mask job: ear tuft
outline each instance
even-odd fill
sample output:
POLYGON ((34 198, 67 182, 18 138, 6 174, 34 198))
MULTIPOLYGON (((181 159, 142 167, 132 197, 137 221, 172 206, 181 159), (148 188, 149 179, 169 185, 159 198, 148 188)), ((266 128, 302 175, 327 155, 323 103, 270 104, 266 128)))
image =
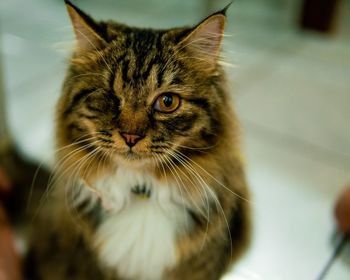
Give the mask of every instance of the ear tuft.
POLYGON ((194 58, 206 63, 206 67, 211 66, 211 68, 215 66, 219 56, 221 47, 226 20, 226 17, 224 13, 226 11, 224 8, 223 12, 218 12, 210 16, 204 20, 198 25, 180 42, 181 48, 184 48, 191 52, 194 58))
POLYGON ((226 13, 230 6, 233 4, 234 0, 231 1, 231 2, 224 7, 221 11, 220 11, 216 13, 220 13, 226 16, 226 13))
POLYGON ((96 30, 97 25, 93 19, 78 8, 69 1, 65 0, 66 8, 72 23, 75 35, 78 45, 78 51, 91 51, 96 50, 100 48, 104 45, 105 41, 98 33, 96 30))

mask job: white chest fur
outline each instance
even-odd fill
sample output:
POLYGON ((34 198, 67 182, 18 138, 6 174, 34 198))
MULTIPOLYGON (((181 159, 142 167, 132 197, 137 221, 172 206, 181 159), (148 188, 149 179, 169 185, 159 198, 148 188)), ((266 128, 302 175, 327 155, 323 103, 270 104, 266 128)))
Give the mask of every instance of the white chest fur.
POLYGON ((115 268, 120 276, 127 279, 157 280, 162 278, 163 271, 176 264, 176 250, 175 246, 177 237, 189 227, 189 219, 184 207, 182 198, 178 194, 177 186, 169 186, 161 183, 148 175, 119 168, 116 173, 103 179, 94 186, 101 194, 106 207, 110 209, 104 220, 97 230, 95 237, 95 245, 98 251, 101 264, 111 268, 115 268), (151 197, 143 198, 131 191, 136 186, 146 186, 151 192, 151 197))

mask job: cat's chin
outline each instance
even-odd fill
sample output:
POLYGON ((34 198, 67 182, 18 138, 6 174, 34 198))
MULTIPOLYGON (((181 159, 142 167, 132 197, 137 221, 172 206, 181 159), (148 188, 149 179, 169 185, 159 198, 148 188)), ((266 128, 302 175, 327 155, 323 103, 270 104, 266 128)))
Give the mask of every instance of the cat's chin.
POLYGON ((130 168, 138 169, 143 168, 145 168, 153 166, 154 162, 150 156, 146 156, 134 153, 125 153, 121 154, 117 153, 114 157, 117 164, 120 165, 130 168))

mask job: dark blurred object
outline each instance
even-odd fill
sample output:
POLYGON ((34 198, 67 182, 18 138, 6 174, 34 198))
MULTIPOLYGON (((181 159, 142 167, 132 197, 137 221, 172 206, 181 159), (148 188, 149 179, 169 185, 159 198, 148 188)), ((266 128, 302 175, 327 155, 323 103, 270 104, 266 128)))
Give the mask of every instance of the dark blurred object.
POLYGON ((334 263, 337 259, 342 253, 348 243, 349 239, 347 235, 344 235, 344 234, 340 236, 337 234, 336 236, 337 238, 334 249, 330 258, 322 269, 321 273, 319 275, 316 279, 317 280, 323 280, 325 279, 334 263))
MULTIPOLYGON (((4 149, 6 149, 9 144, 10 140, 9 133, 7 125, 7 121, 5 107, 5 96, 4 87, 5 89, 4 82, 3 77, 4 77, 3 73, 2 62, 2 54, 0 50, 0 152, 4 149)), ((1 40, 0 42, 0 48, 1 46, 1 40)))
POLYGON ((3 196, 6 197, 10 192, 12 188, 12 183, 10 179, 7 175, 4 169, 0 166, 0 199, 2 195, 3 196))
POLYGON ((3 75, 2 71, 1 58, 1 52, 0 55, 0 150, 4 144, 5 146, 9 140, 8 139, 8 130, 6 124, 6 119, 4 91, 3 75))
MULTIPOLYGON (((21 274, 21 268, 20 259, 15 249, 14 242, 14 235, 9 224, 7 220, 6 214, 0 200, 0 280, 18 280, 22 279, 21 274)), ((0 188, 2 187, 0 184, 0 188)))
POLYGON ((340 195, 336 203, 334 212, 337 226, 337 231, 334 236, 334 249, 331 256, 322 270, 320 274, 316 279, 321 280, 325 279, 332 266, 336 260, 342 253, 346 247, 349 243, 350 237, 350 186, 348 186, 340 195))
POLYGON ((350 235, 350 186, 347 186, 340 196, 336 204, 335 211, 335 217, 337 222, 338 230, 345 234, 350 235))
POLYGON ((11 143, 6 123, 6 118, 4 96, 4 86, 1 59, 0 55, 0 279, 9 280, 18 280, 22 279, 21 274, 21 269, 20 260, 14 245, 14 235, 7 218, 7 214, 3 204, 10 196, 13 185, 12 181, 6 170, 5 165, 6 155, 11 149, 11 143))
POLYGON ((38 207, 37 205, 48 184, 50 174, 44 167, 38 168, 37 164, 25 159, 24 157, 20 155, 14 147, 9 147, 5 150, 0 151, 0 168, 9 179, 10 183, 12 186, 11 190, 6 195, 4 202, 5 207, 12 223, 19 224, 17 223, 22 223, 23 219, 32 219, 38 207))
POLYGON ((33 201, 38 201, 38 198, 46 187, 49 177, 49 173, 42 167, 38 173, 37 171, 37 164, 23 158, 18 152, 14 145, 7 126, 7 121, 5 107, 5 101, 4 84, 1 59, 1 51, 0 53, 0 183, 2 183, 2 191, 0 191, 0 201, 4 205, 11 222, 18 222, 24 218, 26 213, 31 215, 30 211, 27 213, 26 209, 28 204, 28 197, 30 197, 31 187, 35 190, 32 197, 33 201), (36 173, 36 181, 34 185, 32 186, 33 177, 36 173))
POLYGON ((341 0, 304 0, 303 5, 301 17, 301 27, 304 29, 308 29, 327 33, 332 31, 334 27, 336 19, 337 13, 337 8, 341 0))
POLYGON ((16 224, 20 227, 25 224, 28 219, 28 215, 33 215, 33 211, 27 211, 28 198, 32 197, 37 202, 48 182, 49 174, 43 169, 37 173, 37 166, 31 162, 26 160, 19 154, 15 148, 7 126, 7 121, 5 107, 5 101, 4 84, 1 59, 1 50, 0 52, 0 280, 22 280, 21 269, 21 263, 19 255, 15 247, 15 234, 12 224, 16 224), (35 175, 37 178, 36 182, 40 187, 31 195, 32 180, 35 175))

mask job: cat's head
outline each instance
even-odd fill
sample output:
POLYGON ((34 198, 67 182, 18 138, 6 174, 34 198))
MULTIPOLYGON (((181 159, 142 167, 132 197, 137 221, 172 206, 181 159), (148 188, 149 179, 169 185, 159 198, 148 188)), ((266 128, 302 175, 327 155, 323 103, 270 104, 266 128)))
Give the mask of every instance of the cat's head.
POLYGON ((194 27, 157 30, 131 27, 113 22, 97 22, 72 4, 66 1, 69 15, 73 25, 77 41, 76 51, 71 59, 61 99, 58 108, 58 132, 62 146, 76 142, 87 152, 93 152, 105 154, 119 162, 138 165, 171 156, 177 153, 189 154, 209 149, 221 141, 225 133, 225 116, 230 109, 224 87, 224 77, 219 62, 221 45, 226 18, 224 10, 213 14, 194 27))

